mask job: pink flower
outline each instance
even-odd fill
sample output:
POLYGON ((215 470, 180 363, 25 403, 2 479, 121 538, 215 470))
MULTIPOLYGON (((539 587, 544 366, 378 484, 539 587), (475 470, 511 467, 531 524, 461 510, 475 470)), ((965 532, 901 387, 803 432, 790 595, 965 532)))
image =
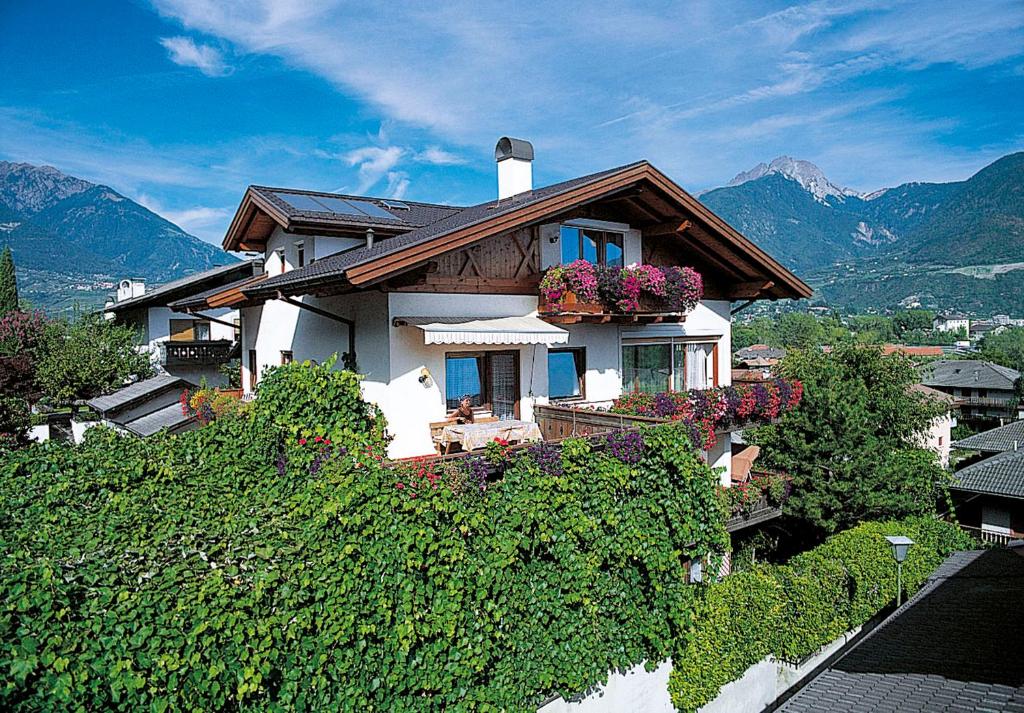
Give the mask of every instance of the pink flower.
POLYGON ((404 484, 400 482, 399 482, 395 484, 395 487, 400 490, 405 488, 404 484))
POLYGON ((298 442, 301 445, 306 445, 307 441, 305 438, 300 438, 298 442))

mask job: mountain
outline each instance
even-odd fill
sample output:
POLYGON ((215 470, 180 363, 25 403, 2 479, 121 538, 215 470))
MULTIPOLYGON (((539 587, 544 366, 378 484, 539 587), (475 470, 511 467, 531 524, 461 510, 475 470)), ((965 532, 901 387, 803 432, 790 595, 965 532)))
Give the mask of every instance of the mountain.
POLYGON ((946 183, 909 183, 864 194, 842 187, 828 179, 820 169, 810 162, 781 157, 737 175, 727 186, 703 193, 700 200, 818 288, 819 296, 837 305, 856 304, 862 307, 887 307, 925 301, 941 308, 956 307, 956 293, 945 288, 954 284, 974 300, 978 310, 1008 311, 1007 300, 1024 310, 1024 296, 1014 296, 1024 277, 1024 251, 1024 151, 1001 158, 965 181, 946 183))
POLYGON ((63 173, 53 167, 0 161, 0 240, 11 246, 18 270, 21 295, 33 305, 52 310, 68 309, 76 302, 88 307, 100 305, 116 280, 126 276, 139 277, 156 284, 193 272, 199 272, 237 258, 183 231, 180 227, 106 186, 95 184, 63 173))

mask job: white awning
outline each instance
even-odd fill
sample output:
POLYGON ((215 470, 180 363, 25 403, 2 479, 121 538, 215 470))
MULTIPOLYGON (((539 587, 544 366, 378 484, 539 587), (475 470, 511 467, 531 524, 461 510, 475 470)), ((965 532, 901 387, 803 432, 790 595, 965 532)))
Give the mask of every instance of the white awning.
POLYGON ((567 343, 569 335, 567 331, 533 316, 519 316, 484 319, 477 319, 466 317, 396 317, 393 321, 394 326, 414 326, 424 331, 424 344, 477 344, 500 345, 542 344, 549 345, 567 343))

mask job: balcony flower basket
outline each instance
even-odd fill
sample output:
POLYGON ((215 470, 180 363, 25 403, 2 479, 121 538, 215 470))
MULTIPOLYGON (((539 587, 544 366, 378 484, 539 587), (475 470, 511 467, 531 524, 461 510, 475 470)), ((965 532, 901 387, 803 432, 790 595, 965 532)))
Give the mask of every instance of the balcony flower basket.
POLYGON ((578 260, 571 263, 551 267, 546 272, 540 283, 540 291, 542 298, 542 312, 572 312, 599 313, 604 310, 599 300, 597 274, 595 266, 591 263, 584 260, 578 260))
POLYGON ((547 270, 540 284, 542 303, 541 311, 545 313, 564 313, 661 314, 665 313, 684 314, 692 310, 703 296, 702 276, 690 267, 634 265, 623 268, 598 266, 581 259, 566 265, 553 266, 547 270))

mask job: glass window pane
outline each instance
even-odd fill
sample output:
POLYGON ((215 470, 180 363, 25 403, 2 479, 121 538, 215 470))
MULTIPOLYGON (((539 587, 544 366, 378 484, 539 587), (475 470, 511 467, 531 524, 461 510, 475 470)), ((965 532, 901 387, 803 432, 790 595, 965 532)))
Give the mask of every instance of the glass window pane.
POLYGON ((474 356, 451 356, 446 358, 446 402, 449 409, 457 408, 463 395, 468 395, 472 396, 472 406, 479 406, 482 402, 482 385, 481 360, 474 356))
POLYGON ((712 358, 713 344, 707 343, 686 343, 686 389, 705 389, 713 385, 712 370, 712 358))
POLYGON ((548 351, 548 377, 549 385, 548 389, 550 398, 560 398, 577 397, 581 395, 580 384, 580 376, 577 370, 577 360, 575 354, 570 351, 548 351))
POLYGON ((650 393, 656 393, 669 390, 671 373, 671 344, 630 345, 623 347, 623 388, 627 391, 638 391, 650 393))
POLYGON ((673 346, 673 369, 672 386, 673 390, 680 391, 686 390, 686 373, 685 369, 686 361, 686 344, 676 342, 673 346))
POLYGON ((597 231, 583 230, 582 253, 582 258, 591 263, 597 264, 598 260, 598 243, 601 233, 597 231))
POLYGON ((561 244, 561 261, 563 265, 574 261, 580 258, 579 245, 579 229, 565 226, 562 226, 560 230, 561 244))
POLYGON ((622 234, 616 233, 606 233, 605 264, 609 266, 618 267, 623 267, 623 249, 622 244, 623 238, 622 234))

